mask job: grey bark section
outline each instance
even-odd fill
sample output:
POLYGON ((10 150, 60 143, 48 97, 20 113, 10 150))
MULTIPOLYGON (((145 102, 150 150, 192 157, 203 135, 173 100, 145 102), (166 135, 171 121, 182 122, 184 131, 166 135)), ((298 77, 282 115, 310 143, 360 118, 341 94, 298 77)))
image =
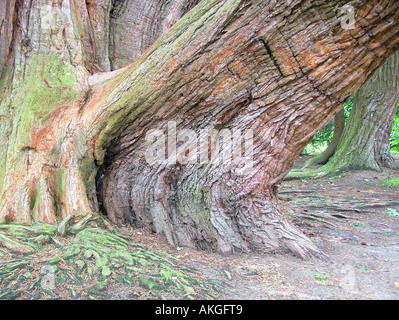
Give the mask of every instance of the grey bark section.
POLYGON ((120 69, 137 60, 145 50, 149 48, 155 41, 158 38, 173 26, 183 15, 201 1, 197 0, 166 0, 144 1, 140 0, 122 1, 115 0, 111 14, 110 27, 110 39, 109 48, 111 67, 112 70, 120 69))
POLYGON ((367 169, 381 171, 383 167, 398 168, 398 167, 390 153, 390 144, 389 139, 394 119, 396 113, 399 96, 399 52, 395 52, 387 61, 372 77, 369 81, 364 84, 355 96, 354 101, 353 108, 346 125, 339 144, 334 155, 330 160, 328 164, 329 168, 367 169))
POLYGON ((14 15, 16 15, 16 11, 15 0, 9 1, 2 1, 0 4, 0 77, 2 77, 2 72, 7 66, 11 62, 10 56, 11 54, 10 49, 13 38, 14 30, 16 26, 15 23, 14 15))
POLYGON ((135 0, 88 0, 84 2, 80 1, 80 12, 83 31, 82 38, 87 56, 86 67, 93 72, 107 72, 120 69, 132 63, 140 57, 144 51, 150 47, 155 41, 158 38, 173 26, 182 16, 199 3, 199 0, 155 0, 151 1, 135 0))
POLYGON ((111 64, 109 56, 109 50, 110 28, 111 10, 113 10, 113 0, 87 0, 86 3, 90 24, 90 31, 91 33, 94 51, 94 58, 100 70, 106 72, 111 70, 111 64))

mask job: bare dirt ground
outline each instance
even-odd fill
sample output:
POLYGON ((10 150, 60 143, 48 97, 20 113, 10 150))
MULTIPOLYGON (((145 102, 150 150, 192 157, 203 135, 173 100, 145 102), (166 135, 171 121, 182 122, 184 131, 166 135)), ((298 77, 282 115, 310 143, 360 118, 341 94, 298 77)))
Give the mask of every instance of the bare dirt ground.
MULTIPOLYGON (((230 270, 233 277, 231 290, 222 298, 248 299, 399 299, 399 218, 391 213, 399 210, 399 187, 385 187, 380 181, 398 176, 398 171, 386 170, 382 173, 355 171, 331 179, 327 178, 286 181, 280 189, 282 203, 297 226, 316 242, 329 257, 330 261, 303 261, 289 255, 275 255, 271 256, 255 255, 236 256, 228 258, 215 257, 220 270, 224 268, 230 270)), ((305 160, 300 158, 298 165, 305 160)))
MULTIPOLYGON (((298 227, 308 235, 329 257, 328 261, 315 260, 304 261, 289 254, 266 255, 248 254, 229 256, 203 252, 186 248, 171 253, 192 267, 200 270, 206 277, 225 280, 225 286, 218 298, 223 299, 346 299, 399 299, 399 217, 392 215, 388 208, 399 211, 399 187, 387 187, 382 184, 383 180, 398 176, 398 171, 386 170, 382 173, 359 171, 349 172, 340 177, 286 181, 280 189, 282 204, 298 227)), ((299 159, 298 165, 302 163, 307 159, 299 159)), ((172 250, 166 247, 162 250, 172 250)))
MULTIPOLYGON (((330 258, 326 261, 318 260, 304 261, 287 253, 270 255, 256 254, 239 254, 228 256, 186 248, 170 248, 161 237, 129 228, 122 228, 117 231, 123 238, 111 238, 89 250, 90 242, 77 244, 74 236, 59 239, 39 247, 40 251, 23 255, 12 255, 13 264, 9 264, 10 257, 0 257, 0 299, 215 299, 243 299, 247 300, 300 299, 399 299, 399 195, 399 187, 386 187, 381 182, 388 178, 398 177, 398 171, 386 170, 382 173, 358 171, 350 172, 338 177, 288 181, 284 182, 279 192, 282 205, 293 222, 318 245, 330 258), (40 267, 56 259, 58 273, 56 279, 56 291, 39 291, 40 267), (120 263, 110 263, 117 251, 113 245, 120 245, 127 258, 120 263), (101 245, 110 258, 105 260, 90 253, 101 245), (85 275, 89 266, 99 270, 99 276, 85 275), (165 262, 161 256, 173 262, 174 272, 165 267, 165 262), (140 270, 128 263, 132 258, 139 262, 140 270), (178 286, 165 286, 178 280, 178 286), (153 277, 143 280, 142 274, 153 277), (197 280, 207 284, 202 287, 197 280), (129 252, 137 252, 132 256, 128 256, 129 252), (189 274, 187 278, 178 272, 189 274)), ((298 166, 307 159, 298 159, 298 166)))

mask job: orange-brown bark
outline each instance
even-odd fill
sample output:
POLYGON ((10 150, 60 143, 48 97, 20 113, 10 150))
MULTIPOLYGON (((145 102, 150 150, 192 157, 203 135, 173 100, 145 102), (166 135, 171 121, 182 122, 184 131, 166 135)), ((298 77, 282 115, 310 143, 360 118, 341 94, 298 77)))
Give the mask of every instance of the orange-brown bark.
MULTIPOLYGON (((78 214, 99 210, 98 198, 105 212, 114 223, 128 223, 164 234, 170 243, 229 252, 256 250, 267 252, 289 250, 305 258, 321 254, 315 245, 288 221, 276 197, 278 184, 290 169, 296 157, 317 130, 336 113, 343 100, 354 93, 399 45, 399 4, 395 1, 346 1, 355 7, 356 22, 354 30, 343 30, 337 13, 341 1, 329 1, 315 6, 311 0, 274 1, 204 0, 155 43, 133 64, 118 72, 91 76, 81 68, 87 59, 85 45, 81 44, 71 68, 78 76, 78 89, 71 99, 67 94, 56 118, 53 109, 27 140, 15 139, 8 143, 8 149, 19 147, 24 158, 6 158, 8 168, 4 180, 1 219, 30 222, 34 211, 34 219, 50 221, 73 213, 78 214), (150 129, 166 129, 169 122, 175 122, 177 131, 188 129, 196 130, 229 129, 253 130, 254 136, 254 167, 244 175, 237 174, 237 165, 229 161, 216 165, 170 163, 166 161, 151 166, 144 157, 148 148, 145 137, 150 129)), ((52 89, 57 86, 48 81, 52 89)))

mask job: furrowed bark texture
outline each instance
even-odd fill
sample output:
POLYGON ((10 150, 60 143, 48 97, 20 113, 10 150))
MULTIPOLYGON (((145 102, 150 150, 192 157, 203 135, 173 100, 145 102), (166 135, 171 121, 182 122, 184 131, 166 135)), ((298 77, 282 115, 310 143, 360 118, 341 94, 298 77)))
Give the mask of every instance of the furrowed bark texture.
POLYGON ((345 169, 361 169, 381 171, 383 167, 394 168, 399 168, 390 152, 390 142, 389 140, 397 108, 399 97, 399 52, 395 52, 386 62, 361 88, 354 98, 353 108, 334 154, 325 168, 329 171, 335 171, 345 169))
POLYGON ((126 66, 140 57, 144 51, 160 37, 164 33, 172 27, 183 15, 201 1, 199 0, 150 1, 135 0, 131 1, 116 1, 111 12, 111 16, 110 27, 112 31, 109 48, 110 48, 109 55, 111 63, 111 70, 119 69, 126 66))
MULTIPOLYGON (((30 64, 23 74, 29 80, 12 79, 22 86, 19 93, 15 84, 10 99, 2 100, 2 113, 8 112, 9 123, 2 128, 3 136, 8 137, 7 156, 3 157, 1 219, 28 223, 34 220, 54 220, 72 213, 76 214, 99 210, 99 202, 114 223, 121 224, 126 222, 164 234, 169 243, 228 252, 255 250, 266 252, 289 250, 304 258, 321 254, 314 244, 288 221, 281 209, 276 196, 277 187, 303 148, 317 131, 338 111, 343 101, 353 94, 399 45, 399 4, 395 1, 303 1, 298 0, 286 1, 203 0, 131 65, 118 71, 90 76, 89 71, 113 69, 103 59, 105 52, 96 55, 87 35, 83 3, 59 0, 54 10, 61 10, 62 26, 71 25, 58 30, 64 37, 57 40, 57 28, 46 39, 46 50, 50 46, 58 60, 53 64, 40 64, 35 68, 30 64), (195 130, 205 140, 212 129, 252 130, 254 137, 254 166, 245 175, 240 174, 240 166, 233 162, 186 164, 187 149, 178 145, 180 155, 174 165, 167 159, 151 165, 145 160, 148 149, 146 134, 152 129, 165 130, 174 122, 178 133, 185 129, 195 130), (343 30, 337 14, 344 3, 355 6, 356 22, 354 30, 343 30), (49 110, 39 109, 37 100, 27 100, 31 93, 24 90, 33 74, 37 79, 49 110), (68 31, 82 35, 75 44, 66 42, 68 31), (33 109, 42 115, 37 123, 37 114, 31 116, 32 121, 20 120, 33 109), (66 78, 59 79, 60 71, 66 78)), ((30 62, 40 50, 33 47, 30 62)), ((159 25, 154 30, 163 30, 159 25)))
POLYGON ((81 4, 81 8, 83 20, 85 27, 85 47, 93 64, 92 66, 95 71, 109 72, 124 67, 136 60, 153 42, 169 29, 186 13, 193 7, 198 4, 200 0, 145 1, 141 0, 88 0, 85 4, 81 4))
MULTIPOLYGON (((95 182, 96 172, 90 171, 94 165, 81 162, 80 156, 88 151, 87 141, 79 140, 80 146, 75 140, 85 137, 76 131, 81 113, 91 96, 91 89, 87 78, 94 72, 109 71, 113 61, 109 56, 110 47, 116 55, 118 49, 112 46, 110 39, 116 35, 111 22, 118 7, 119 15, 126 18, 137 13, 120 8, 120 2, 108 0, 101 1, 61 0, 54 1, 36 0, 28 1, 19 0, 0 2, 1 31, 0 36, 1 59, 0 138, 5 148, 0 157, 0 188, 2 192, 0 220, 23 222, 42 221, 52 223, 73 213, 77 216, 98 209, 95 182)), ((154 8, 145 4, 149 1, 129 1, 129 5, 138 2, 144 8, 141 12, 147 18, 135 23, 143 30, 141 36, 149 39, 139 46, 135 34, 127 34, 125 39, 130 42, 130 49, 137 54, 151 46, 152 33, 159 33, 166 30, 197 1, 192 0, 182 1, 152 1, 154 8), (156 27, 164 16, 173 17, 161 29, 156 27)), ((105 73, 95 73, 101 80, 105 73)), ((123 64, 128 64, 127 60, 121 60, 123 64)), ((124 51, 128 48, 118 48, 124 51)))

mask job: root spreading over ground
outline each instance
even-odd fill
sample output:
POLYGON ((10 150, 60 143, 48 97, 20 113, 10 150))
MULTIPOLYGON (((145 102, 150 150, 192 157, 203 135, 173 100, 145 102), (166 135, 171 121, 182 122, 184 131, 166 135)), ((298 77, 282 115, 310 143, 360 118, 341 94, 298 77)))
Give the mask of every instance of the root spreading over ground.
POLYGON ((98 227, 100 219, 96 219, 93 227, 93 217, 89 216, 77 224, 69 226, 67 221, 62 221, 58 227, 49 225, 39 224, 31 226, 11 225, 0 225, 0 232, 0 271, 0 299, 113 299, 168 299, 172 298, 199 299, 209 299, 216 298, 219 284, 215 281, 202 279, 193 268, 185 266, 183 262, 168 253, 155 253, 113 231, 108 230, 104 225, 98 227))

